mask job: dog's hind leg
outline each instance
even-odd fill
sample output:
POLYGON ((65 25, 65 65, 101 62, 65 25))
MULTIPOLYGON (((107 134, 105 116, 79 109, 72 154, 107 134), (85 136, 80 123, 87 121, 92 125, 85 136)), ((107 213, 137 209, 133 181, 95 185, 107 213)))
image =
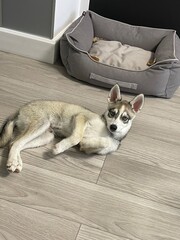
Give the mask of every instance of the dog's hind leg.
POLYGON ((57 154, 61 153, 70 148, 76 145, 82 140, 84 133, 85 127, 86 129, 86 117, 82 114, 80 114, 74 117, 73 125, 73 129, 72 134, 68 137, 64 139, 55 145, 55 148, 53 150, 53 154, 57 155, 57 154))
POLYGON ((22 161, 20 156, 20 152, 24 149, 27 148, 28 144, 29 143, 40 136, 41 135, 50 127, 50 123, 47 121, 48 122, 41 123, 41 125, 38 123, 34 123, 32 124, 24 131, 18 136, 16 138, 13 142, 10 149, 9 154, 7 165, 7 170, 10 172, 20 172, 22 169, 22 161))
POLYGON ((54 133, 50 130, 48 130, 42 134, 38 137, 31 141, 26 144, 25 145, 21 151, 27 149, 31 148, 35 148, 40 147, 46 145, 51 142, 54 138, 54 133))

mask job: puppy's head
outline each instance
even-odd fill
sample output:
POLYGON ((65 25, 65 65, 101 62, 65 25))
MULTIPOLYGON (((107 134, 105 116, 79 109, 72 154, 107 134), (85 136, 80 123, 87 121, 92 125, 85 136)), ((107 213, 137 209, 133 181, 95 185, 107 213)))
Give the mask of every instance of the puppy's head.
POLYGON ((144 95, 142 94, 139 95, 134 98, 129 102, 125 100, 122 100, 122 99, 119 87, 118 84, 114 85, 110 91, 108 98, 108 108, 106 112, 105 111, 104 116, 106 123, 108 129, 115 139, 116 139, 120 140, 124 138, 130 129, 132 124, 132 122, 136 115, 141 109, 143 107, 144 99, 144 95))

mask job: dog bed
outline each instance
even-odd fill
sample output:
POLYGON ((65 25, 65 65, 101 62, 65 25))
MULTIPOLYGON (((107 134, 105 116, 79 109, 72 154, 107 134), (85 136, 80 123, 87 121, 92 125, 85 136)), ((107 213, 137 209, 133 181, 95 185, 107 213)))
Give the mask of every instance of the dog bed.
POLYGON ((167 98, 171 98, 180 84, 180 41, 175 30, 151 28, 149 27, 135 26, 127 24, 103 17, 91 11, 86 11, 77 20, 73 22, 60 39, 60 52, 62 61, 68 73, 74 77, 92 84, 109 88, 117 82, 120 86, 122 91, 133 93, 145 93, 143 94, 167 98), (127 50, 125 55, 125 48, 130 50, 135 49, 133 55, 128 59, 127 50), (120 55, 114 54, 114 49, 118 49, 120 55), (112 43, 115 44, 112 48, 112 43), (126 58, 126 61, 122 60, 126 58), (107 53, 109 54, 107 58, 107 53))

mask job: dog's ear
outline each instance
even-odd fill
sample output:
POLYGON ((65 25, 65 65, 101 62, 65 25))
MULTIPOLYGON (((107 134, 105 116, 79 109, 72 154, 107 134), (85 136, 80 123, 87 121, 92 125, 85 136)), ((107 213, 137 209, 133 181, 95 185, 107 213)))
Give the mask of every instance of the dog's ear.
POLYGON ((139 95, 135 97, 131 102, 130 100, 130 105, 131 105, 133 110, 134 110, 135 113, 137 113, 142 109, 144 102, 144 95, 143 94, 139 94, 139 95))
POLYGON ((109 103, 114 103, 118 101, 121 101, 122 98, 121 97, 120 88, 118 84, 117 84, 115 85, 114 85, 111 89, 109 93, 108 100, 109 103))

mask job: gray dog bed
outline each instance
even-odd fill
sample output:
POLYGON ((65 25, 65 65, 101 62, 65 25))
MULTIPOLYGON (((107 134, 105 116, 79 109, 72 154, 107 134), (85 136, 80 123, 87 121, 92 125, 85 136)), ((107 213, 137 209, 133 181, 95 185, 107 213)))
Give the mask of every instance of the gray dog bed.
POLYGON ((171 98, 180 84, 180 41, 176 33, 176 31, 172 30, 135 26, 123 23, 103 17, 91 11, 87 11, 70 26, 63 35, 60 41, 60 50, 62 62, 70 75, 78 79, 92 84, 109 88, 117 82, 120 86, 122 91, 134 93, 145 93, 143 94, 167 98, 171 98))

